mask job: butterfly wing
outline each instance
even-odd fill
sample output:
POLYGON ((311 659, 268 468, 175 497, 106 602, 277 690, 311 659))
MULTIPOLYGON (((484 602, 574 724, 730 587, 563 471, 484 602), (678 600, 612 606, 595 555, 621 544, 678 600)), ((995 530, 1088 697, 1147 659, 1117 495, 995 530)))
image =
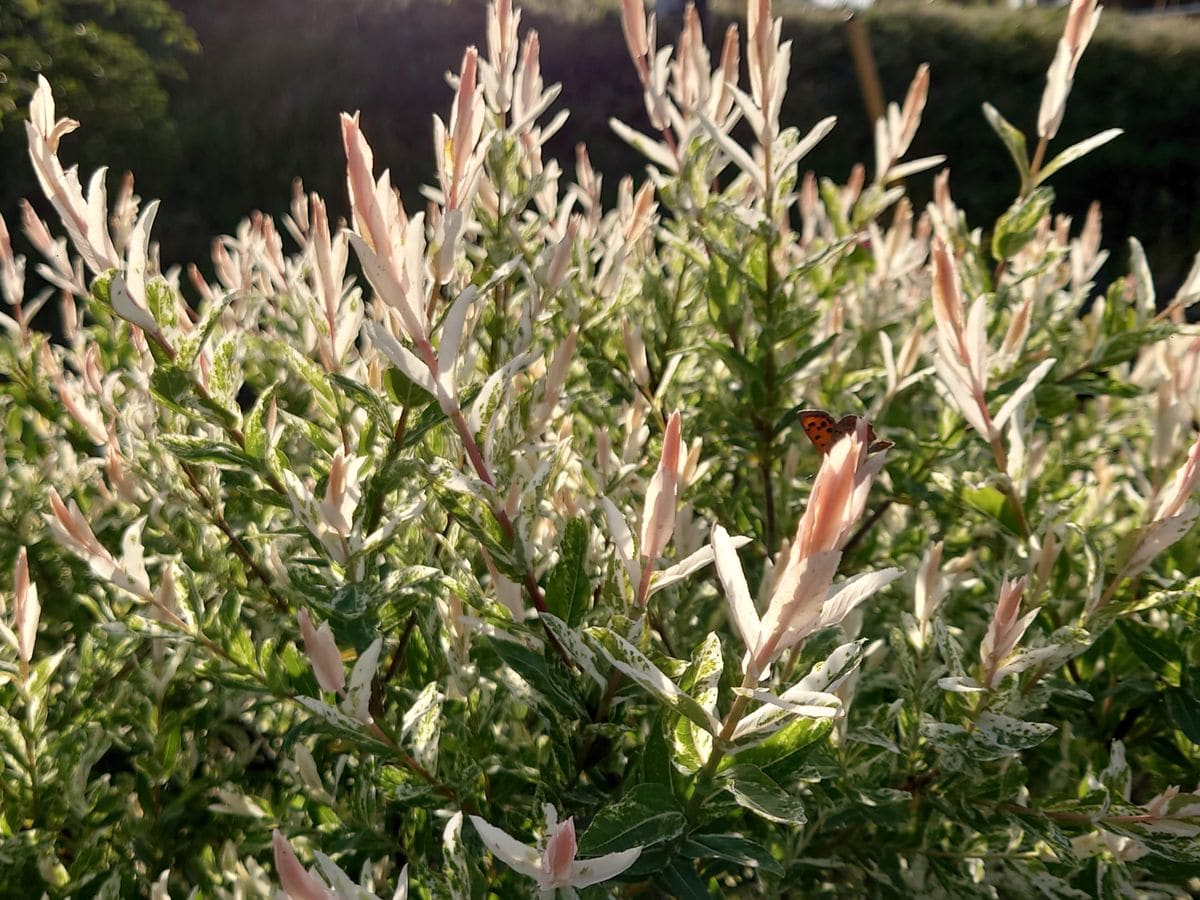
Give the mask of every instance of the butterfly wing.
MULTIPOLYGON (((814 409, 799 412, 799 421, 806 434, 815 447, 823 454, 827 454, 831 448, 839 439, 855 431, 860 417, 852 414, 845 415, 839 420, 835 420, 833 416, 826 411, 814 409)), ((889 441, 876 439, 876 433, 872 425, 867 423, 867 432, 868 452, 872 453, 882 451, 895 445, 889 441)))
MULTIPOLYGON (((846 414, 834 426, 837 436, 849 435, 855 431, 860 417, 852 414, 846 414)), ((868 423, 868 429, 871 433, 870 437, 874 436, 873 430, 868 423)))
POLYGON ((799 423, 809 439, 820 453, 827 454, 834 443, 844 432, 839 430, 840 423, 834 419, 832 415, 822 410, 810 409, 801 411, 798 417, 799 423))

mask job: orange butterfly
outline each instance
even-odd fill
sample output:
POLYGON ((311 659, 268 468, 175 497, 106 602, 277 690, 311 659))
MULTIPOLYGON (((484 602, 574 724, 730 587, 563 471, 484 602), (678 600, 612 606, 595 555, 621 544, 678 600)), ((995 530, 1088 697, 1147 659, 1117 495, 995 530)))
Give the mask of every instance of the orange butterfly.
MULTIPOLYGON (((855 430, 860 417, 849 414, 836 421, 829 412, 816 409, 808 409, 798 413, 799 423, 814 446, 823 454, 828 454, 833 445, 842 438, 855 430)), ((894 446, 894 441, 878 440, 874 429, 868 422, 867 428, 868 452, 873 453, 888 449, 894 446)))

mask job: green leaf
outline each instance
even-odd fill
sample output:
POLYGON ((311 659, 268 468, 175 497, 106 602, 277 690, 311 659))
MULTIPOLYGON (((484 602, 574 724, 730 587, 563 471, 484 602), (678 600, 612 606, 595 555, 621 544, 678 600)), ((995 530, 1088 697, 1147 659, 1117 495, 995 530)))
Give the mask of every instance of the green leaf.
POLYGON ((977 762, 1004 758, 1040 744, 1057 730, 1055 726, 1045 723, 1029 722, 985 711, 978 718, 973 732, 957 724, 941 722, 927 716, 921 721, 920 734, 940 751, 943 766, 952 771, 969 771, 977 762))
POLYGON ((150 377, 151 392, 155 399, 174 411, 190 417, 193 413, 185 405, 192 390, 192 381, 189 372, 172 364, 160 365, 156 366, 150 377))
MULTIPOLYGON (((361 581, 343 584, 326 597, 315 597, 310 601, 323 613, 349 624, 366 619, 374 625, 375 620, 383 614, 397 620, 419 604, 432 604, 434 595, 450 590, 450 580, 439 570, 424 565, 392 569, 385 578, 376 582, 361 581)), ((360 639, 368 643, 373 638, 371 627, 363 629, 360 639)))
MULTIPOLYGON (((834 257, 858 249, 858 238, 854 235, 849 235, 826 244, 819 240, 813 242, 814 250, 795 262, 790 264, 786 272, 786 277, 790 280, 794 280, 812 271, 822 264, 835 261, 834 257)), ((793 366, 788 367, 793 371, 798 370, 793 366)))
MULTIPOLYGON (((801 350, 780 369, 779 378, 784 381, 788 380, 815 359, 825 353, 836 339, 836 335, 832 335, 824 339, 808 346, 801 350)), ((811 408, 812 404, 799 404, 787 412, 775 426, 774 433, 779 434, 798 417, 798 413, 804 409, 811 408)))
POLYGON ((847 212, 842 201, 842 189, 829 178, 820 178, 818 188, 821 199, 825 206, 830 223, 833 227, 838 238, 845 238, 850 232, 847 212))
POLYGON ((390 748, 369 731, 366 725, 343 712, 337 707, 316 698, 305 696, 297 696, 295 701, 324 722, 327 731, 354 742, 364 748, 388 758, 392 752, 390 748))
POLYGON ((227 649, 231 659, 243 667, 252 670, 257 667, 257 649, 248 629, 234 626, 228 640, 227 649))
POLYGON ((279 695, 286 693, 293 689, 295 681, 303 676, 309 667, 308 661, 293 644, 286 644, 270 664, 263 667, 268 680, 268 684, 272 691, 279 695))
MULTIPOLYGON (((1099 395, 1130 399, 1144 395, 1148 391, 1144 386, 1124 381, 1094 372, 1087 372, 1080 375, 1057 383, 1048 387, 1067 390, 1070 395, 1068 409, 1074 408, 1077 404, 1077 395, 1088 397, 1099 395)), ((1052 413, 1043 402, 1043 383, 1035 390, 1036 405, 1040 413, 1050 418, 1052 413)))
POLYGON ((1061 383, 1049 383, 1044 381, 1034 390, 1034 402, 1041 417, 1051 420, 1075 411, 1081 406, 1081 398, 1078 393, 1087 394, 1087 389, 1080 389, 1074 380, 1061 383))
POLYGON ((976 720, 976 727, 973 734, 974 752, 979 759, 994 759, 1037 746, 1058 730, 1056 726, 1046 723, 1030 722, 991 712, 983 712, 976 720))
POLYGON ((436 398, 397 368, 393 367, 387 370, 384 376, 384 385, 390 397, 399 405, 410 407, 415 407, 434 402, 436 398))
POLYGON ((607 688, 607 678, 601 675, 596 664, 596 655, 589 645, 585 642, 579 631, 571 628, 561 619, 548 612, 539 614, 539 619, 563 646, 569 656, 602 688, 607 688))
POLYGON ((29 681, 25 684, 30 696, 34 696, 46 690, 54 675, 62 663, 67 658, 72 648, 68 645, 63 647, 54 653, 43 656, 35 656, 31 663, 29 681))
POLYGON ((1067 165, 1123 134, 1123 129, 1117 128, 1111 128, 1075 144, 1061 152, 1041 169, 1034 180, 1034 184, 1041 184, 1053 174, 1067 165))
POLYGON ((675 840, 683 834, 686 822, 670 789, 660 784, 644 784, 636 786, 617 803, 602 807, 578 842, 580 857, 590 857, 632 848, 636 846, 649 847, 675 840))
POLYGON ((385 766, 378 770, 377 779, 377 784, 382 793, 390 799, 405 803, 409 803, 418 798, 426 796, 432 792, 433 787, 408 770, 390 766, 385 766))
POLYGON ((760 869, 769 874, 782 877, 785 870, 781 863, 773 857, 767 848, 738 834, 706 834, 693 835, 680 846, 680 854, 687 858, 699 860, 722 860, 734 863, 740 866, 760 869))
MULTIPOLYGON (((723 659, 720 638, 714 633, 710 633, 694 653, 688 669, 681 680, 690 695, 711 715, 715 712, 720 680, 723 669, 723 659)), ((712 751, 713 737, 708 730, 700 727, 681 715, 675 722, 672 732, 672 743, 677 766, 686 773, 697 771, 708 759, 712 751)))
POLYGON ((651 724, 649 735, 642 749, 641 762, 641 779, 643 783, 664 785, 674 795, 669 748, 664 734, 663 717, 659 716, 651 724))
MULTIPOLYGON (((1157 833, 1145 828, 1106 823, 1106 828, 1118 834, 1122 834, 1132 838, 1153 853, 1173 862, 1194 866, 1200 863, 1200 844, 1193 835, 1177 835, 1157 833)), ((1133 894, 1125 894, 1126 897, 1133 894)))
POLYGON ((267 638, 258 645, 257 652, 257 663, 260 671, 266 672, 272 664, 275 658, 277 650, 277 639, 273 638, 267 638))
POLYGON ((1004 526, 1011 532, 1016 533, 1017 527, 1006 497, 1000 490, 989 485, 974 487, 963 486, 960 492, 961 498, 970 506, 983 513, 1004 526))
POLYGON ((330 376, 322 368, 289 343, 277 342, 276 347, 287 359, 291 366, 312 389, 320 401, 331 404, 333 400, 333 393, 330 386, 330 376))
POLYGON ((1142 353, 1151 345, 1172 336, 1176 331, 1175 325, 1167 324, 1157 324, 1116 334, 1102 343, 1095 354, 1091 367, 1095 369, 1104 369, 1130 360, 1142 353))
POLYGON ((676 857, 658 874, 656 881, 667 889, 669 896, 683 900, 709 900, 713 896, 703 880, 689 863, 676 857))
POLYGON ((1164 692, 1164 697, 1168 714, 1175 727, 1185 735, 1189 741, 1195 744, 1200 744, 1200 700, 1194 692, 1175 689, 1164 692))
MULTIPOLYGON (((688 692, 710 714, 714 713, 724 660, 721 655, 721 639, 710 631, 708 635, 692 655, 691 663, 680 682, 688 692)), ((713 750, 713 736, 704 728, 699 727, 689 719, 679 716, 671 729, 672 758, 681 772, 691 774, 704 766, 713 750)))
POLYGON ((164 435, 159 438, 159 442, 173 455, 185 462, 216 465, 220 468, 248 470, 254 470, 254 462, 244 451, 232 444, 191 435, 164 435))
POLYGON ((225 409, 235 405, 236 392, 241 380, 235 368, 235 358, 238 347, 241 342, 240 336, 225 336, 211 352, 211 361, 208 378, 208 391, 213 400, 225 409))
POLYGON ((708 312, 711 322, 722 331, 727 331, 734 319, 730 309, 736 305, 737 295, 737 281, 732 277, 728 266, 723 263, 719 257, 713 257, 708 268, 706 282, 707 288, 705 293, 708 299, 708 312))
POLYGON ((443 695, 438 689, 437 681, 428 684, 405 711, 402 722, 401 735, 407 738, 414 758, 430 772, 437 772, 438 747, 441 731, 443 695))
POLYGON ((180 723, 172 719, 169 723, 165 723, 156 736, 156 751, 158 770, 168 777, 173 773, 181 748, 182 739, 180 723))
POLYGON ((1135 887, 1129 868, 1122 860, 1098 856, 1091 862, 1095 872, 1095 887, 1090 895, 1100 900, 1126 900, 1137 895, 1138 891, 1135 887))
POLYGON ((773 777, 784 778, 798 771, 808 760, 808 748, 825 738, 832 730, 832 721, 828 719, 815 719, 801 718, 793 720, 762 742, 751 746, 741 747, 735 743, 729 750, 729 754, 722 762, 722 768, 731 768, 738 764, 749 764, 763 769, 773 777))
POLYGON ((710 342, 707 348, 720 359, 742 383, 745 397, 741 398, 743 402, 757 403, 762 401, 756 399, 762 396, 763 370, 758 361, 732 347, 715 342, 710 342))
POLYGON ((886 190, 877 185, 872 184, 862 191, 853 208, 851 219, 851 225, 856 228, 865 228, 868 223, 876 219, 888 208, 898 201, 906 193, 902 187, 893 187, 886 190))
POLYGON ((1012 258, 1036 236, 1039 224, 1052 205, 1055 196, 1050 188, 1042 187, 1023 197, 1019 198, 998 218, 992 241, 992 256, 998 261, 1012 258))
POLYGON ((720 774, 721 786, 730 791, 739 805, 773 822, 802 825, 808 822, 803 807, 799 801, 790 795, 777 783, 755 765, 739 764, 720 774))
POLYGON ((174 328, 177 324, 177 306, 174 293, 165 279, 160 276, 149 279, 145 285, 145 294, 147 306, 154 320, 163 328, 174 328))
POLYGON ((508 640, 497 639, 490 641, 490 645, 501 659, 514 671, 538 694, 547 701, 551 711, 572 720, 586 719, 588 714, 574 692, 573 686, 560 669, 552 669, 545 656, 534 652, 523 646, 508 640))
POLYGON ((1117 623, 1118 630, 1138 659, 1160 678, 1172 687, 1179 688, 1183 669, 1182 649, 1176 639, 1161 630, 1132 621, 1124 620, 1117 623))
POLYGON ((703 767, 708 754, 698 746, 695 739, 697 730, 690 721, 683 717, 678 717, 671 729, 671 761, 684 774, 693 775, 703 767))
POLYGON ((176 364, 189 372, 195 364, 196 360, 215 327, 225 309, 235 296, 235 292, 231 292, 208 305, 190 333, 177 344, 176 364))
POLYGON ((472 867, 468 861, 468 854, 463 841, 463 823, 466 818, 459 814, 453 818, 442 833, 442 853, 444 862, 441 868, 441 873, 446 882, 447 895, 454 898, 476 896, 476 892, 473 888, 471 874, 472 867))
POLYGON ((961 496, 969 505, 995 519, 999 519, 1006 503, 1005 495, 999 490, 990 486, 979 488, 964 487, 961 492, 961 496))
POLYGON ((970 736, 963 726, 953 723, 942 722, 926 714, 920 721, 919 732, 922 738, 938 750, 941 767, 949 772, 959 772, 969 765, 970 736))
POLYGON ((582 517, 577 517, 567 524, 560 548, 560 558, 551 571, 546 583, 545 598, 548 610, 573 628, 579 625, 591 599, 591 584, 587 574, 589 531, 587 520, 582 517))
POLYGON ((391 411, 387 402, 367 386, 360 382, 340 374, 334 373, 329 376, 332 382, 353 402, 368 413, 369 417, 378 424, 380 428, 385 434, 390 435, 393 427, 391 411))
MULTIPOLYGON (((161 404, 174 411, 190 418, 198 418, 224 428, 237 426, 239 417, 235 411, 198 392, 191 372, 169 361, 159 361, 150 377, 151 393, 161 404)), ((150 346, 158 346, 152 342, 150 346)))
POLYGON ((430 488, 450 517, 484 546, 501 572, 519 584, 525 576, 519 553, 508 542, 491 508, 478 493, 479 487, 470 492, 456 489, 442 477, 450 478, 450 473, 435 467, 430 488))
POLYGON ((988 123, 1004 144, 1017 168, 1022 192, 1026 191, 1030 186, 1030 167, 1026 139, 1022 132, 1010 123, 990 103, 983 103, 983 111, 988 123))
POLYGON ((636 648, 607 628, 593 627, 584 631, 595 642, 613 665, 641 687, 679 713, 711 733, 715 733, 719 725, 708 712, 694 699, 686 694, 656 666, 636 648))
MULTIPOLYGON (((438 403, 429 403, 409 425, 405 432, 402 446, 406 448, 413 447, 423 439, 427 433, 449 420, 438 403)), ((478 391, 473 390, 461 398, 461 403, 465 408, 478 391)))
POLYGON ((1048 843, 1060 859, 1070 862, 1076 860, 1070 838, 1054 821, 1039 814, 1022 817, 1008 816, 1019 830, 1033 833, 1048 843))
POLYGON ((111 296, 111 284, 113 276, 118 272, 113 267, 96 276, 90 286, 90 296, 108 312, 112 313, 111 296))
POLYGON ((942 617, 938 615, 933 618, 933 632, 940 657, 952 676, 960 678, 965 677, 967 674, 958 645, 942 617))

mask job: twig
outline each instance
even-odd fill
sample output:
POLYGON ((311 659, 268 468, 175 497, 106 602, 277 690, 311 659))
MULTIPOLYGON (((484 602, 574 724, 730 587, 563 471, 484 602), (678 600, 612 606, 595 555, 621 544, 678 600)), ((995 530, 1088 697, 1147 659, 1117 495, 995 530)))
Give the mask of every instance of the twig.
POLYGON ((764 426, 761 431, 762 436, 759 455, 759 467, 763 486, 764 502, 764 541, 766 545, 766 553, 769 560, 774 561, 777 545, 777 527, 773 480, 771 468, 773 459, 771 439, 764 426))
POLYGON ((843 556, 848 555, 866 535, 870 530, 886 513, 895 502, 894 498, 888 498, 881 502, 860 525, 847 541, 842 550, 843 556))
POLYGON ((415 610, 409 616, 404 630, 401 636, 388 673, 389 679, 394 672, 403 662, 406 656, 407 647, 409 643, 416 624, 417 614, 415 610))
MULTIPOLYGON (((1041 137, 1036 148, 1035 153, 1030 165, 1030 172, 1029 181, 1031 187, 1034 180, 1040 171, 1048 146, 1048 138, 1041 137)), ((1022 197, 1028 192, 1023 189, 1022 197)))

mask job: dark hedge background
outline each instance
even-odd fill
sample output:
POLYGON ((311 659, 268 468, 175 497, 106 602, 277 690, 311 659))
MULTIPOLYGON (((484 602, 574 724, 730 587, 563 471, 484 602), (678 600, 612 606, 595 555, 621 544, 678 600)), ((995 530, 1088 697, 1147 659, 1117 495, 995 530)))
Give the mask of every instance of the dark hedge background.
MULTIPOLYGON (((172 0, 200 47, 160 0, 6 0, 0 19, 0 209, 14 225, 17 198, 33 190, 19 122, 36 65, 54 81, 62 113, 82 119, 83 134, 66 138, 64 155, 88 171, 101 162, 137 173, 139 194, 164 200, 156 231, 166 261, 207 261, 210 237, 230 230, 251 208, 277 213, 287 208, 293 176, 327 196, 336 212, 346 203, 337 112, 359 108, 379 166, 389 166, 410 208, 419 206, 418 186, 431 178, 431 114, 446 112, 450 97, 443 73, 457 67, 464 45, 484 42, 484 0, 412 3, 389 0, 172 0)), ((1109 8, 1079 70, 1064 125, 1051 151, 1112 125, 1128 133, 1054 179, 1062 210, 1081 216, 1091 198, 1103 202, 1106 245, 1122 257, 1127 234, 1143 240, 1163 291, 1172 290, 1186 272, 1200 240, 1200 158, 1194 136, 1200 105, 1200 21, 1132 18, 1109 8)), ((1010 162, 979 110, 988 99, 1021 128, 1032 133, 1045 73, 1065 12, 924 5, 880 7, 865 16, 887 98, 899 100, 920 61, 932 64, 931 100, 913 154, 947 153, 954 195, 978 225, 994 220, 1016 191, 1010 162)), ((640 170, 643 162, 609 132, 608 116, 646 128, 640 94, 614 10, 580 3, 526 11, 523 27, 540 29, 544 78, 562 83, 571 118, 549 148, 572 174, 575 142, 584 141, 611 191, 621 173, 640 170)), ((843 180, 855 161, 872 162, 871 134, 845 44, 842 20, 832 13, 790 14, 784 30, 794 40, 792 85, 783 119, 804 129, 828 113, 840 116, 837 129, 807 160, 818 173, 843 180)), ((710 45, 717 46, 727 20, 718 13, 710 24, 710 45)), ((927 196, 931 175, 912 179, 916 200, 927 196)))

